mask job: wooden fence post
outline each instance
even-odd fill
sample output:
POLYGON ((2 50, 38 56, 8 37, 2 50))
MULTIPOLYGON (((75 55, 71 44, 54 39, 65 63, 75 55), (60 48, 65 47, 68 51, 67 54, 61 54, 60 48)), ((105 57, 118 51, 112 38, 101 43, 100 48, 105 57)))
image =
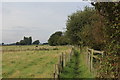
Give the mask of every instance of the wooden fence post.
POLYGON ((60 73, 59 68, 59 64, 55 65, 57 66, 57 78, 59 78, 60 73))
POLYGON ((102 58, 104 53, 104 51, 102 54, 102 58))
POLYGON ((68 61, 70 61, 70 52, 68 55, 68 61))
POLYGON ((69 57, 67 53, 66 54, 66 63, 69 61, 68 58, 69 57))
POLYGON ((90 67, 90 73, 91 71, 91 58, 92 56, 91 55, 92 53, 90 49, 90 56, 89 54, 90 58, 89 61, 90 59, 89 63, 90 67))
POLYGON ((57 77, 56 70, 56 65, 55 63, 54 70, 55 70, 54 73, 54 79, 58 78, 57 77))
POLYGON ((89 52, 87 50, 87 60, 86 61, 88 62, 86 62, 89 69, 89 52))
POLYGON ((92 72, 93 66, 93 48, 91 51, 91 61, 90 65, 91 65, 90 69, 92 72))
POLYGON ((71 49, 70 55, 70 59, 71 61, 72 51, 71 49))
POLYGON ((62 53, 59 57, 58 64, 55 64, 54 69, 54 74, 53 72, 54 78, 54 80, 58 79, 59 78, 61 73, 63 69, 66 65, 66 63, 70 61, 73 54, 73 47, 71 51, 71 52, 67 54, 63 53, 62 51, 62 53))
MULTIPOLYGON (((104 51, 99 51, 92 49, 88 48, 88 61, 89 59, 88 63, 90 70, 90 72, 93 72, 94 67, 93 64, 93 60, 94 58, 100 60, 100 64, 102 64, 101 58, 100 58, 93 54, 96 53, 101 54, 103 59, 104 55, 103 57, 104 51)), ((101 65, 100 66, 101 68, 101 65)))
POLYGON ((91 54, 92 53, 88 52, 88 62, 90 72, 91 70, 91 61, 90 63, 91 59, 91 54))
POLYGON ((61 73, 62 69, 62 56, 60 54, 59 63, 59 73, 61 73))
POLYGON ((62 64, 61 65, 63 70, 64 64, 64 60, 63 62, 64 58, 63 60, 64 56, 64 54, 62 52, 62 58, 61 58, 62 60, 62 64))
POLYGON ((66 58, 65 54, 63 54, 63 67, 65 67, 66 63, 65 57, 66 58))
POLYGON ((62 65, 58 64, 58 77, 59 79, 59 75, 61 74, 61 66, 62 65))
POLYGON ((54 71, 53 76, 54 80, 55 80, 55 73, 54 71))
POLYGON ((72 47, 71 54, 72 56, 73 54, 73 49, 72 47))

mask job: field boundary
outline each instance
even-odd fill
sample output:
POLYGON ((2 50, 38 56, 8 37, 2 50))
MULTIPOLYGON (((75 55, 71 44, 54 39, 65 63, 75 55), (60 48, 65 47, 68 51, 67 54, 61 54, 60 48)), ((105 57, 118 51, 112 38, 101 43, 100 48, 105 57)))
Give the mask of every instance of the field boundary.
POLYGON ((86 55, 87 59, 87 63, 86 61, 88 67, 91 73, 92 72, 96 70, 94 68, 93 65, 94 60, 93 59, 99 60, 101 64, 101 58, 105 57, 104 56, 104 51, 100 51, 88 48, 87 49, 87 55, 86 53, 87 57, 86 55), (97 56, 100 55, 102 57, 97 56), (98 55, 95 55, 96 54, 98 55))
POLYGON ((60 78, 60 75, 63 69, 66 65, 69 61, 70 63, 70 59, 71 60, 74 53, 73 51, 73 47, 70 52, 70 53, 65 54, 67 53, 61 53, 59 57, 58 63, 54 65, 54 71, 53 75, 54 79, 59 78, 60 78))

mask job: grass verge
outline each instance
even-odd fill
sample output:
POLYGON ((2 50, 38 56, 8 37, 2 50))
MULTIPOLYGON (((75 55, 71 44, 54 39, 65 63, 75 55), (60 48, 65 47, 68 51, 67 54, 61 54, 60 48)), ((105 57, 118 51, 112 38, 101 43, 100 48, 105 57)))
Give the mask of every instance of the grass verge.
POLYGON ((60 78, 94 78, 94 77, 93 73, 90 72, 85 62, 85 57, 84 50, 78 51, 80 50, 76 49, 74 50, 74 54, 71 60, 67 65, 66 68, 65 66, 60 76, 60 78))

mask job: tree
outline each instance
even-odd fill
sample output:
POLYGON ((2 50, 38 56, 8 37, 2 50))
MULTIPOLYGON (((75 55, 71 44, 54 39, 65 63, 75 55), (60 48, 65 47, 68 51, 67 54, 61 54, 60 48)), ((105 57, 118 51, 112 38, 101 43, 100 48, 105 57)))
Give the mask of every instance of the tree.
POLYGON ((57 42, 62 35, 62 32, 60 31, 56 31, 58 32, 53 33, 48 40, 48 44, 52 46, 55 46, 59 44, 57 42))
POLYGON ((48 45, 48 43, 44 43, 41 45, 48 45))
POLYGON ((106 44, 105 41, 108 39, 104 36, 106 35, 105 32, 105 28, 104 30, 105 26, 105 22, 104 18, 100 15, 99 15, 97 11, 94 11, 94 13, 90 18, 89 16, 90 24, 85 24, 83 28, 82 26, 81 32, 79 33, 79 37, 80 36, 82 41, 84 45, 91 47, 91 48, 99 50, 103 50, 106 44))
POLYGON ((50 37, 48 41, 48 44, 52 46, 61 45, 66 45, 70 42, 69 41, 66 35, 64 35, 66 34, 60 31, 56 31, 58 32, 53 33, 50 37))
POLYGON ((107 25, 106 24, 106 28, 105 26, 107 36, 105 36, 109 39, 105 42, 108 44, 106 47, 109 48, 110 51, 108 52, 111 52, 115 54, 116 52, 117 55, 120 54, 119 50, 120 44, 120 40, 119 42, 120 38, 120 8, 119 10, 120 6, 120 2, 96 2, 98 3, 93 4, 95 3, 91 3, 95 6, 96 10, 100 13, 99 14, 103 16, 106 21, 105 21, 107 25), (108 46, 110 47, 107 47, 108 46))
POLYGON ((70 40, 70 43, 74 45, 88 46, 94 49, 97 49, 102 50, 104 48, 105 44, 106 37, 105 39, 104 35, 105 36, 104 30, 105 32, 104 28, 105 26, 104 22, 105 24, 104 20, 105 21, 103 17, 100 15, 98 13, 94 8, 84 7, 86 8, 82 11, 78 11, 74 13, 70 16, 68 17, 67 26, 67 32, 66 30, 67 35, 70 40))
POLYGON ((20 45, 20 42, 16 42, 16 45, 20 45))
POLYGON ((78 11, 74 13, 70 16, 68 17, 67 24, 67 30, 66 32, 71 44, 76 45, 82 45, 87 46, 94 49, 104 50, 105 51, 105 55, 103 59, 102 60, 101 66, 103 66, 100 70, 100 77, 105 78, 106 78, 106 75, 110 77, 110 78, 112 77, 114 78, 119 76, 119 71, 120 67, 118 66, 109 66, 112 65, 117 65, 119 64, 119 60, 120 50, 119 51, 120 47, 120 26, 119 28, 120 24, 119 25, 120 21, 120 2, 98 2, 94 4, 92 3, 95 7, 95 9, 85 8, 85 10, 83 11, 78 11))
POLYGON ((37 40, 33 42, 33 44, 38 45, 39 45, 40 41, 39 43, 39 40, 37 40))
POLYGON ((85 7, 85 10, 83 11, 78 11, 69 16, 68 17, 67 24, 66 22, 67 30, 66 32, 69 39, 70 39, 70 43, 74 45, 81 45, 81 43, 83 43, 82 39, 80 35, 80 31, 81 32, 83 27, 87 24, 88 25, 92 24, 91 23, 90 17, 95 13, 93 8, 85 7))
POLYGON ((32 37, 29 37, 29 45, 33 44, 32 43, 32 37))
POLYGON ((32 37, 24 37, 24 42, 25 40, 26 45, 31 45, 32 43, 32 37))
POLYGON ((20 45, 26 45, 26 44, 25 40, 20 40, 20 45))
POLYGON ((107 40, 106 41, 106 45, 104 50, 106 53, 105 59, 103 60, 102 61, 103 64, 107 64, 105 65, 101 65, 105 67, 100 68, 100 71, 102 71, 100 74, 100 78, 102 75, 102 78, 106 78, 106 74, 109 78, 119 78, 119 68, 120 70, 119 63, 120 47, 120 40, 119 42, 120 38, 120 2, 98 2, 96 3, 92 3, 95 7, 99 14, 103 16, 105 20, 106 25, 105 30, 107 40), (112 69, 111 67, 110 65, 112 65, 112 69))
POLYGON ((58 42, 57 40, 58 45, 65 45, 69 44, 69 41, 67 37, 63 32, 62 35, 58 40, 58 42))
POLYGON ((31 45, 32 43, 32 37, 26 37, 24 36, 23 40, 20 40, 20 42, 16 42, 16 45, 31 45))
POLYGON ((27 36, 26 38, 24 35, 24 39, 23 38, 22 43, 24 41, 24 45, 28 45, 29 41, 27 36))
POLYGON ((4 45, 4 43, 1 44, 4 45))

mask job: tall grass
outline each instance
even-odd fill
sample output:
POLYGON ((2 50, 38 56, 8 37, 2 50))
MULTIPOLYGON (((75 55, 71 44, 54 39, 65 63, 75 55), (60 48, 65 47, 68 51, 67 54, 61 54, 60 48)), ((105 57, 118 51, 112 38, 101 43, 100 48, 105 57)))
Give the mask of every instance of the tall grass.
POLYGON ((58 61, 59 54, 63 52, 69 52, 70 47, 68 46, 57 46, 53 47, 49 46, 39 46, 36 48, 46 48, 50 50, 27 50, 29 47, 29 49, 33 49, 37 47, 33 46, 3 46, 3 50, 4 50, 2 54, 2 69, 3 67, 2 74, 3 78, 53 78, 54 64, 56 64, 58 61), (53 50, 55 49, 52 48, 59 48, 57 49, 53 50))

